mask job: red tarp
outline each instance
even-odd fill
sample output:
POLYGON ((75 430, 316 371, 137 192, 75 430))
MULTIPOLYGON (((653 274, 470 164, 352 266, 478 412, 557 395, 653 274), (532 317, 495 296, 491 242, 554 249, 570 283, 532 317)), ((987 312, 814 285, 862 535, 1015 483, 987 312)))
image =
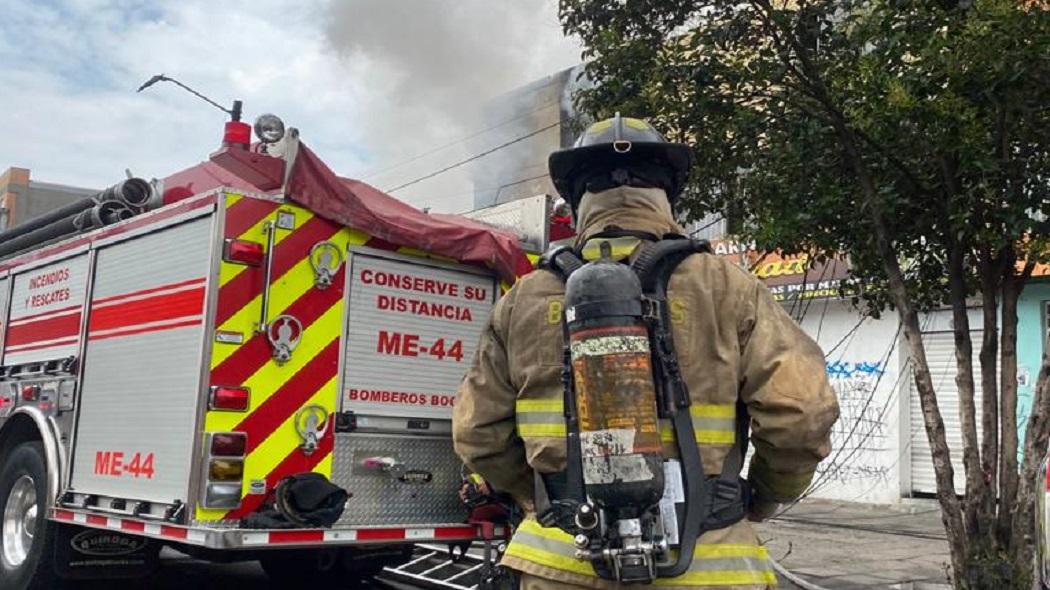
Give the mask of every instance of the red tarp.
POLYGON ((339 177, 305 145, 301 145, 285 187, 288 198, 306 207, 319 216, 344 225, 362 230, 373 236, 394 244, 415 248, 468 263, 484 264, 494 269, 509 283, 531 271, 532 266, 514 236, 467 218, 453 215, 425 213, 361 181, 339 177))

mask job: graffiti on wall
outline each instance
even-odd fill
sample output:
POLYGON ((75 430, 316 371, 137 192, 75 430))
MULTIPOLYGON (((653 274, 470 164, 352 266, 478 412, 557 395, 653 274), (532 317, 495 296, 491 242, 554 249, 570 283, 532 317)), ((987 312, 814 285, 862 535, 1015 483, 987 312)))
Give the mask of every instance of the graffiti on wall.
POLYGON ((886 370, 881 361, 853 361, 837 360, 828 362, 826 368, 829 379, 839 399, 840 417, 832 430, 832 453, 818 468, 817 478, 824 482, 841 484, 878 483, 888 481, 890 475, 889 468, 879 460, 882 452, 887 450, 887 427, 884 402, 876 398, 875 392, 886 370))

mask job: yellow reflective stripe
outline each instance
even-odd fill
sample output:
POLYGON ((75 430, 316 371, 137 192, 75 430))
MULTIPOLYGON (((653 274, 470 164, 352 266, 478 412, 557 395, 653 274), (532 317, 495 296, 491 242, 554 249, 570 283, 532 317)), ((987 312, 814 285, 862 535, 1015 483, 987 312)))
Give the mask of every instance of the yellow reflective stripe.
POLYGON ((630 256, 637 248, 641 244, 641 239, 633 236, 622 236, 624 237, 604 238, 598 238, 592 239, 586 242, 581 249, 580 254, 583 259, 589 261, 600 259, 602 257, 601 250, 601 245, 608 242, 610 249, 610 257, 614 260, 621 260, 630 256))
MULTIPOLYGON (((722 585, 775 584, 775 575, 768 560, 768 552, 763 546, 749 544, 702 544, 695 548, 693 561, 687 573, 675 578, 663 578, 655 581, 655 585, 680 585, 699 586, 722 585)), ((592 564, 576 558, 572 537, 560 529, 543 527, 531 518, 522 522, 508 547, 506 555, 544 566, 588 576, 596 576, 592 564)))
POLYGON ((563 399, 558 398, 556 399, 520 399, 516 401, 516 410, 519 413, 536 412, 552 412, 563 413, 564 405, 563 399))
MULTIPOLYGON (((727 445, 734 444, 736 435, 734 430, 695 430, 695 441, 700 444, 719 445, 727 445)), ((661 426, 661 441, 665 443, 673 443, 675 440, 673 429, 669 426, 661 426)))
MULTIPOLYGON (((566 428, 562 413, 564 405, 561 398, 553 399, 521 399, 516 401, 517 427, 519 436, 523 438, 548 437, 562 437, 566 435, 566 428)), ((721 445, 734 444, 736 439, 736 404, 693 404, 690 408, 690 414, 694 419, 695 439, 698 444, 721 445)), ((673 443, 675 439, 672 427, 667 423, 661 425, 661 440, 665 443, 673 443)))
POLYGON ((564 437, 568 434, 565 424, 556 424, 550 423, 548 424, 518 424, 518 435, 523 438, 548 437, 564 437))
POLYGON ((565 571, 572 572, 587 576, 596 577, 594 569, 589 563, 570 557, 519 543, 512 542, 508 547, 505 553, 506 556, 513 557, 565 571))
MULTIPOLYGON (((692 404, 690 408, 690 413, 693 419, 693 424, 695 431, 695 439, 698 444, 725 445, 734 444, 736 440, 736 404, 692 404)), ((675 439, 672 426, 666 422, 661 425, 661 441, 665 443, 673 443, 675 439)))
POLYGON ((518 435, 522 438, 553 437, 566 437, 566 427, 563 414, 563 401, 560 397, 553 399, 521 399, 516 401, 516 418, 518 435))
POLYGON ((653 129, 648 123, 643 120, 635 118, 625 117, 620 118, 624 124, 629 127, 639 130, 648 130, 653 129))
POLYGON ((697 545, 694 551, 694 557, 701 559, 710 559, 740 557, 751 557, 763 559, 768 559, 768 553, 765 547, 749 544, 706 544, 704 545, 697 545))
POLYGON ((555 527, 543 527, 538 521, 531 517, 522 520, 517 530, 550 540, 571 545, 573 541, 573 537, 567 533, 555 527))
POLYGON ((722 418, 736 418, 736 404, 692 404, 690 407, 690 412, 692 416, 697 417, 722 418))
MULTIPOLYGON (((736 404, 692 404, 690 408, 690 414, 695 417, 702 418, 736 418, 736 404)), ((516 401, 516 412, 563 412, 564 402, 562 398, 553 399, 520 399, 516 401)))

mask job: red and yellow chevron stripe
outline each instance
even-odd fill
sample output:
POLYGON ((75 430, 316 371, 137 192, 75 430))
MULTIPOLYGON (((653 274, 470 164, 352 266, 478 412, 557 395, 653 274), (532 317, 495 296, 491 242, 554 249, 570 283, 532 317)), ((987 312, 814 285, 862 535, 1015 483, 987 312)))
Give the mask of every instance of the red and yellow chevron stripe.
POLYGON ((228 194, 224 237, 266 244, 266 225, 282 211, 294 215, 294 228, 276 230, 272 270, 268 321, 284 313, 296 317, 304 326, 299 344, 286 364, 274 362, 266 335, 258 333, 265 269, 223 262, 221 266, 215 328, 219 332, 241 334, 244 340, 239 345, 214 341, 211 363, 211 385, 246 386, 252 391, 248 412, 207 412, 205 432, 246 431, 248 439, 241 507, 233 511, 197 509, 196 519, 202 521, 238 519, 259 507, 266 495, 250 494, 252 483, 265 481, 268 491, 284 476, 311 470, 330 476, 333 441, 331 429, 315 452, 307 456, 300 448, 301 441, 293 423, 298 410, 308 405, 318 405, 334 413, 339 395, 337 387, 344 303, 345 264, 328 289, 316 289, 309 256, 311 248, 319 242, 330 241, 344 253, 349 246, 364 244, 369 236, 321 219, 302 207, 228 194))
POLYGON ((224 238, 267 244, 266 225, 284 211, 295 216, 294 229, 277 229, 274 245, 268 321, 286 313, 297 318, 303 325, 302 337, 289 362, 280 365, 271 358, 271 348, 264 334, 258 333, 265 272, 264 268, 221 262, 215 331, 243 336, 241 344, 214 341, 211 363, 210 385, 246 387, 252 392, 247 412, 210 411, 205 418, 205 433, 240 431, 248 434, 241 507, 233 511, 196 509, 196 521, 238 520, 260 507, 267 495, 249 493, 254 489, 271 490, 282 477, 311 470, 331 477, 334 436, 330 428, 317 450, 307 456, 300 448, 301 441, 293 421, 301 408, 311 405, 322 406, 330 414, 336 410, 340 394, 338 368, 343 349, 341 338, 344 317, 345 263, 328 289, 316 289, 309 250, 318 242, 329 241, 344 253, 354 245, 447 261, 451 259, 400 246, 330 222, 297 205, 227 194, 223 205, 225 209, 224 238))

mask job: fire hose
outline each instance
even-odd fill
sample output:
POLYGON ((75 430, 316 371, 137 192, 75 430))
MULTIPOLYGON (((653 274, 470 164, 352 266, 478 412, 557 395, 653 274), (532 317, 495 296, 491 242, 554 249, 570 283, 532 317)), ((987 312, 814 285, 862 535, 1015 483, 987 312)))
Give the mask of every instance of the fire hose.
POLYGON ((0 234, 0 259, 53 241, 122 221, 155 207, 159 202, 150 183, 140 178, 130 178, 106 189, 95 195, 70 204, 31 220, 0 234))

